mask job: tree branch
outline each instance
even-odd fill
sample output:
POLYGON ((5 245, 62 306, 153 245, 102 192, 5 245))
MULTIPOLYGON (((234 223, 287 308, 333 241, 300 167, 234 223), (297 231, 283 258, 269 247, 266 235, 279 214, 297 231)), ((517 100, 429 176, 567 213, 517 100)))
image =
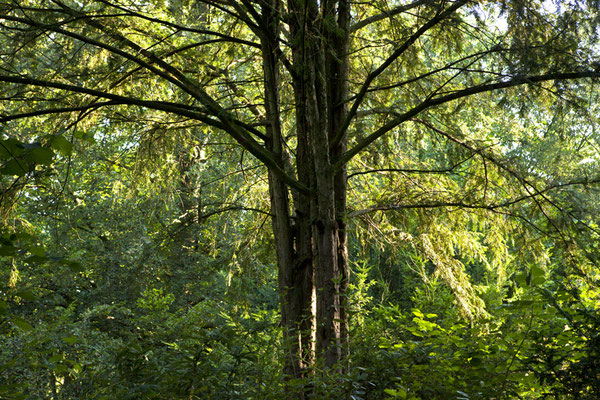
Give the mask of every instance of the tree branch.
POLYGON ((239 135, 240 129, 230 124, 227 126, 221 121, 216 120, 198 112, 190 110, 188 106, 181 106, 175 103, 146 100, 135 98, 122 96, 96 90, 63 83, 40 80, 32 78, 0 75, 0 82, 7 82, 40 87, 48 87, 75 93, 79 93, 91 95, 100 98, 104 98, 125 104, 141 106, 142 107, 175 114, 204 122, 211 126, 224 130, 242 146, 246 149, 269 168, 281 176, 284 181, 289 185, 305 193, 308 193, 308 188, 301 184, 283 170, 283 167, 277 163, 271 153, 262 147, 247 134, 239 135))
POLYGON ((550 185, 545 188, 537 190, 533 193, 529 193, 520 197, 500 203, 494 204, 487 204, 467 203, 459 201, 436 201, 427 203, 407 204, 385 204, 375 205, 364 209, 353 211, 347 215, 351 218, 378 211, 390 211, 408 209, 450 208, 453 207, 461 209, 481 209, 496 212, 500 209, 508 207, 539 196, 547 198, 543 195, 553 190, 571 186, 580 185, 585 186, 593 184, 600 184, 600 177, 595 179, 581 179, 568 182, 550 185))
POLYGON ((425 174, 439 174, 451 172, 455 169, 469 160, 473 158, 473 154, 463 160, 447 168, 443 169, 430 170, 426 169, 420 169, 398 168, 385 168, 368 170, 355 172, 348 175, 347 180, 355 176, 373 173, 386 172, 410 173, 425 174))
MULTIPOLYGON (((479 154, 482 158, 491 162, 499 168, 505 171, 519 182, 528 195, 522 198, 531 198, 536 204, 539 209, 546 219, 559 234, 565 243, 568 241, 563 237, 562 232, 550 217, 545 211, 537 198, 540 197, 553 207, 560 212, 565 214, 572 218, 572 213, 565 213, 563 209, 545 194, 549 189, 539 189, 532 182, 518 174, 518 173, 496 158, 480 149, 476 149, 464 142, 430 124, 429 122, 421 120, 414 120, 428 127, 435 132, 440 134, 475 153, 479 154)), ((585 178, 564 184, 559 184, 551 185, 550 189, 558 187, 578 184, 583 185, 600 182, 600 178, 589 180, 586 176, 585 178)))
POLYGON ((564 72, 552 73, 534 76, 522 77, 518 76, 512 79, 502 82, 478 85, 441 96, 427 99, 411 109, 401 114, 396 118, 381 127, 374 132, 360 140, 356 145, 342 155, 336 162, 336 169, 340 169, 357 154, 373 142, 401 124, 415 117, 423 111, 429 108, 443 104, 462 98, 481 93, 523 85, 549 81, 571 80, 587 78, 600 78, 600 72, 594 71, 582 71, 578 72, 564 72))
POLYGON ((171 22, 148 16, 131 10, 119 5, 111 3, 105 0, 100 0, 102 3, 120 10, 132 16, 134 16, 147 21, 156 23, 173 28, 178 31, 202 34, 219 37, 224 41, 241 44, 260 49, 262 47, 258 43, 236 38, 235 37, 218 32, 204 29, 194 28, 188 27, 171 22))
POLYGON ((413 9, 419 6, 431 4, 435 1, 431 0, 419 0, 412 3, 398 6, 390 10, 382 12, 382 13, 368 17, 352 25, 349 30, 351 32, 355 32, 363 28, 372 23, 385 19, 390 18, 396 15, 413 9))
POLYGON ((14 120, 27 118, 51 114, 56 114, 73 112, 84 111, 91 109, 96 109, 105 106, 124 104, 122 102, 114 101, 107 101, 105 102, 94 102, 86 105, 70 107, 59 108, 39 110, 34 111, 25 113, 9 115, 0 117, 0 123, 5 123, 14 120))
POLYGON ((382 73, 412 45, 424 34, 429 30, 448 17, 471 0, 459 0, 442 12, 437 14, 414 33, 399 47, 376 69, 369 74, 365 80, 351 108, 348 112, 345 118, 330 145, 331 149, 335 147, 341 142, 345 135, 347 130, 359 107, 364 99, 373 80, 382 73))
MULTIPOLYGON (((369 88, 366 93, 378 91, 388 90, 401 87, 418 81, 422 79, 450 69, 457 68, 456 65, 460 63, 474 58, 478 60, 479 59, 486 55, 497 52, 508 52, 516 50, 512 48, 503 48, 498 45, 486 50, 468 55, 448 63, 442 67, 431 70, 415 77, 391 84, 369 88)), ((490 71, 480 71, 485 74, 488 74, 499 75, 490 71)), ((348 101, 351 101, 357 98, 358 94, 349 98, 348 101)), ((504 78, 511 78, 507 75, 500 75, 504 78)), ((533 50, 534 46, 529 47, 533 50)))
MULTIPOLYGON (((287 184, 303 192, 308 192, 307 188, 285 172, 282 166, 277 163, 274 156, 269 150, 262 146, 245 130, 240 128, 241 124, 203 89, 190 80, 180 71, 153 53, 125 37, 120 33, 109 29, 96 20, 85 19, 86 23, 106 34, 113 39, 147 58, 151 62, 146 62, 128 52, 107 44, 52 25, 45 25, 32 20, 9 16, 1 16, 0 18, 21 23, 41 29, 46 29, 104 49, 128 59, 145 68, 160 77, 172 83, 193 97, 206 107, 209 113, 220 120, 219 127, 227 133, 252 154, 264 163, 270 169, 281 176, 287 184), (163 70, 156 68, 153 64, 159 66, 163 70)), ((53 87, 64 90, 90 94, 89 90, 82 91, 80 87, 54 83, 50 84, 35 79, 10 77, 4 76, 5 81, 41 86, 53 87)), ((136 99, 137 104, 146 107, 166 111, 164 104, 136 99)), ((63 7, 65 13, 78 17, 85 17, 84 13, 71 9, 55 0, 55 2, 63 7)), ((211 122, 213 126, 215 121, 197 113, 191 113, 194 119, 211 122)), ((98 97, 116 99, 112 94, 97 92, 98 97)), ((178 109, 180 116, 182 111, 178 109)))

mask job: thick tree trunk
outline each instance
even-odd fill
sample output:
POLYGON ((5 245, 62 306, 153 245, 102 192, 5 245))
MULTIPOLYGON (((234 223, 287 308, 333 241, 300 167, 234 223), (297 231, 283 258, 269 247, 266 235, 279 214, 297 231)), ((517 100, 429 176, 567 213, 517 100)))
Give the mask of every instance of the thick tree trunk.
MULTIPOLYGON (((291 0, 288 9, 288 18, 292 47, 293 85, 295 98, 297 146, 296 151, 296 174, 299 182, 310 189, 307 194, 291 190, 292 204, 287 186, 274 174, 269 175, 273 227, 277 251, 282 318, 289 354, 286 372, 294 377, 302 377, 312 367, 315 357, 326 366, 343 365, 348 355, 348 314, 346 310, 346 294, 348 283, 348 262, 345 224, 346 202, 346 170, 335 170, 335 161, 346 149, 345 140, 334 140, 338 135, 347 111, 345 104, 348 94, 348 25, 350 18, 348 5, 344 2, 324 2, 291 0), (339 27, 325 25, 322 19, 333 17, 339 27)), ((262 38, 269 148, 284 166, 285 161, 279 111, 277 44, 278 28, 270 25, 262 38)), ((263 8, 263 21, 272 25, 278 5, 276 0, 263 8)))

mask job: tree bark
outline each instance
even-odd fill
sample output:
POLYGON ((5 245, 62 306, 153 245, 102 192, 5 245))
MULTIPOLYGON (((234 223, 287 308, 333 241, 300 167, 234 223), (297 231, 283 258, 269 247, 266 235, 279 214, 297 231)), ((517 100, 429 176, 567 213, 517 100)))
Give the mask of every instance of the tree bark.
POLYGON ((289 22, 292 47, 294 86, 296 105, 296 132, 298 136, 297 162, 298 180, 304 185, 311 188, 309 200, 296 201, 298 231, 302 230, 304 238, 311 236, 316 300, 315 344, 317 357, 328 368, 340 363, 348 356, 348 326, 345 300, 348 278, 347 244, 344 217, 346 210, 346 183, 345 170, 335 171, 334 167, 337 156, 346 150, 345 140, 340 141, 334 148, 330 145, 345 117, 346 108, 343 104, 348 92, 348 69, 347 58, 349 11, 347 2, 299 2, 291 1, 289 22), (336 26, 323 23, 325 19, 335 22, 336 26), (326 44, 336 43, 333 47, 326 44))
MULTIPOLYGON (((332 44, 332 49, 328 54, 327 66, 328 70, 328 94, 330 114, 328 132, 330 152, 334 163, 347 150, 347 142, 345 133, 339 142, 335 143, 335 139, 343 126, 348 110, 346 99, 349 97, 349 48, 350 38, 349 33, 351 16, 350 11, 350 3, 346 0, 340 0, 337 4, 337 26, 335 30, 327 32, 328 42, 332 44)), ((340 325, 341 361, 346 363, 346 369, 349 353, 349 321, 347 296, 350 273, 348 259, 346 223, 346 212, 347 174, 345 164, 341 169, 337 170, 334 176, 335 217, 338 231, 337 259, 339 278, 340 314, 340 325)))
MULTIPOLYGON (((314 286, 312 258, 312 240, 308 217, 310 213, 310 198, 299 191, 293 191, 294 205, 290 201, 290 195, 286 183, 276 174, 269 172, 269 185, 273 230, 277 257, 279 290, 286 356, 284 373, 290 377, 297 378, 304 378, 314 360, 312 303, 314 286), (289 215, 293 205, 296 209, 295 216, 289 215)), ((281 5, 278 0, 272 0, 262 6, 262 31, 266 33, 261 38, 265 87, 265 106, 267 114, 267 146, 272 151, 280 165, 288 165, 283 144, 281 125, 279 90, 279 63, 277 59, 279 31, 279 13, 281 5)), ((310 168, 306 168, 307 164, 303 163, 298 168, 298 174, 309 187, 312 181, 310 168)), ((308 158, 303 144, 299 144, 300 157, 305 163, 308 158)))

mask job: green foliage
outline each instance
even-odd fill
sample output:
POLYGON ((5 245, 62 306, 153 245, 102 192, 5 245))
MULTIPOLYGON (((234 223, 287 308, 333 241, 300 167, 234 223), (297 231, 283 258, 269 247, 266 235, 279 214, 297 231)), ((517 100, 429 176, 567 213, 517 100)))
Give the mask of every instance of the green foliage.
MULTIPOLYGON (((131 99, 178 107, 179 114, 112 101, 104 103, 91 94, 2 82, 0 115, 0 399, 280 399, 293 398, 373 400, 582 399, 600 399, 599 240, 598 91, 592 82, 541 82, 523 87, 482 93, 426 109, 356 155, 348 165, 348 201, 347 226, 352 273, 345 304, 351 317, 349 364, 326 370, 319 362, 300 379, 283 374, 287 349, 283 341, 266 168, 219 128, 220 124, 187 92, 151 72, 166 61, 261 137, 266 124, 264 86, 254 27, 241 23, 259 11, 240 13, 239 3, 179 0, 118 2, 130 12, 98 1, 0 1, 0 73, 86 87, 131 99), (138 44, 140 49, 121 48, 120 34, 138 44), (103 21, 101 30, 86 21, 103 21), (151 49, 159 58, 143 59, 151 49), (18 25, 38 18, 40 24, 18 25)), ((431 29, 375 79, 347 134, 349 147, 425 100, 530 74, 586 69, 597 62, 598 2, 478 1, 431 29)), ((353 19, 377 21, 352 32, 349 85, 356 94, 376 67, 449 2, 416 2, 425 6, 395 14, 396 2, 353 2, 353 19)), ((280 92, 287 169, 292 169, 296 136, 292 72, 282 67, 280 92)), ((321 21, 332 38, 344 37, 335 18, 330 14, 321 21)), ((298 77, 310 68, 294 65, 298 77)), ((289 47, 277 57, 290 57, 289 47)))

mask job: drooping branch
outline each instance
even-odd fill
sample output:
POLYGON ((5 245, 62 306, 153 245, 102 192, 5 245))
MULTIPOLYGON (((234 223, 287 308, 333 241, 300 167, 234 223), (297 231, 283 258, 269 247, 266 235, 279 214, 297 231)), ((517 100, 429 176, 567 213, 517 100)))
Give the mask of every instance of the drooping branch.
POLYGON ((127 97, 84 87, 56 82, 41 80, 32 78, 13 76, 0 76, 0 82, 6 82, 24 85, 51 88, 64 90, 68 92, 86 94, 119 102, 123 104, 134 105, 159 111, 167 112, 201 121, 211 126, 224 130, 243 147, 261 161, 269 168, 281 176, 284 181, 289 185, 303 192, 309 191, 301 184, 283 170, 282 166, 278 164, 270 152, 258 143, 247 133, 236 127, 231 125, 227 126, 220 121, 209 117, 196 111, 191 111, 188 106, 183 107, 175 103, 139 99, 132 97, 127 97))
POLYGON ((231 211, 253 212, 269 216, 273 215, 269 212, 261 209, 239 205, 231 205, 229 206, 225 206, 222 208, 203 213, 196 218, 199 220, 204 220, 216 215, 224 213, 231 211))
MULTIPOLYGON (((152 52, 129 39, 119 32, 110 29, 97 20, 83 19, 88 25, 107 35, 118 43, 134 51, 126 51, 122 49, 60 27, 55 24, 43 24, 30 19, 4 15, 0 18, 67 36, 93 46, 101 48, 131 61, 180 88, 202 104, 206 109, 208 114, 217 118, 218 124, 214 119, 196 112, 191 112, 179 107, 167 103, 128 98, 66 84, 12 76, 3 76, 2 80, 9 82, 46 87, 51 87, 67 91, 90 94, 102 98, 107 98, 113 100, 125 100, 127 104, 135 104, 145 107, 164 111, 173 112, 206 122, 225 131, 241 145, 260 160, 270 169, 281 176, 287 184, 303 192, 309 190, 291 176, 285 173, 283 167, 277 163, 271 152, 257 142, 250 135, 246 126, 238 121, 203 89, 191 80, 181 71, 152 52), (138 55, 145 57, 148 61, 143 60, 138 55)), ((64 12, 75 17, 85 17, 85 13, 74 10, 56 1, 63 8, 64 12)))
MULTIPOLYGON (((489 54, 515 51, 515 48, 504 48, 498 45, 486 50, 470 54, 450 62, 438 68, 426 72, 422 74, 402 81, 380 86, 376 86, 368 89, 367 93, 382 91, 398 88, 417 82, 423 79, 448 70, 456 69, 458 64, 474 59, 478 60, 489 54)), ((503 78, 509 78, 509 75, 500 75, 491 71, 478 71, 479 73, 499 76, 503 78)), ((349 98, 348 101, 356 100, 358 94, 349 98)), ((357 111, 357 115, 360 115, 361 111, 357 111)), ((529 49, 534 49, 534 46, 530 46, 529 49)))
POLYGON ((521 203, 528 200, 532 200, 536 197, 543 197, 547 199, 546 195, 551 191, 572 186, 584 186, 600 184, 600 177, 593 179, 579 179, 563 183, 552 184, 542 189, 538 189, 534 192, 523 195, 516 198, 499 203, 488 204, 476 203, 469 203, 461 201, 437 201, 422 203, 396 204, 392 203, 386 204, 379 204, 363 209, 354 211, 348 214, 348 217, 352 218, 378 211, 391 211, 407 209, 453 208, 462 209, 481 209, 495 212, 502 209, 521 203))
POLYGON ((88 104, 80 106, 57 108, 38 110, 24 113, 14 114, 4 116, 0 116, 0 123, 4 123, 15 120, 28 118, 38 116, 76 112, 86 111, 92 109, 97 109, 105 106, 118 105, 123 104, 122 102, 111 100, 112 101, 99 102, 95 102, 88 104))
POLYGON ((549 215, 545 211, 540 201, 540 198, 561 213, 564 213, 570 217, 573 217, 572 213, 563 211, 565 210, 553 200, 548 197, 547 192, 552 189, 574 185, 587 185, 600 182, 600 178, 589 179, 587 177, 566 183, 550 185, 547 189, 539 189, 536 185, 500 160, 481 149, 477 149, 465 142, 423 120, 417 119, 415 121, 426 126, 435 132, 444 136, 450 140, 466 148, 470 151, 479 155, 485 160, 489 161, 497 167, 516 179, 527 193, 527 195, 517 201, 521 201, 528 198, 532 200, 536 205, 545 218, 560 236, 562 240, 566 243, 567 239, 563 237, 562 232, 549 215))
POLYGON ((402 173, 430 174, 441 174, 448 173, 453 171, 461 165, 474 157, 472 155, 447 168, 439 169, 429 169, 407 168, 383 168, 360 171, 355 172, 348 175, 347 180, 355 176, 363 175, 368 174, 385 172, 402 173))
POLYGON ((109 6, 123 11, 129 15, 151 22, 163 25, 171 28, 177 31, 194 33, 217 37, 225 41, 244 45, 260 49, 260 44, 246 40, 237 38, 220 32, 204 29, 196 28, 185 26, 146 15, 129 9, 117 4, 115 4, 105 0, 98 0, 101 2, 109 6))
POLYGON ((340 168, 373 142, 403 123, 417 116, 422 112, 427 109, 459 99, 477 94, 524 85, 529 85, 549 81, 554 81, 575 80, 587 78, 600 78, 600 72, 586 70, 577 72, 561 72, 532 76, 518 76, 512 79, 505 81, 487 84, 478 85, 433 98, 429 98, 407 111, 398 115, 397 117, 367 136, 359 140, 357 144, 341 156, 337 161, 336 168, 340 168))
MULTIPOLYGON (((99 48, 103 49, 134 62, 158 76, 174 84, 197 100, 209 110, 210 114, 222 121, 222 129, 231 135, 240 138, 251 146, 262 147, 257 143, 249 143, 254 140, 244 132, 237 129, 235 125, 241 125, 207 93, 186 77, 182 72, 149 50, 143 48, 120 33, 112 31, 97 21, 86 19, 87 23, 119 42, 147 58, 149 62, 145 61, 129 52, 105 43, 53 25, 45 25, 25 18, 6 16, 1 16, 0 18, 29 25, 37 28, 47 30, 64 35, 99 48), (154 66, 158 65, 161 69, 154 66)), ((77 16, 86 15, 65 7, 65 11, 77 16)))

